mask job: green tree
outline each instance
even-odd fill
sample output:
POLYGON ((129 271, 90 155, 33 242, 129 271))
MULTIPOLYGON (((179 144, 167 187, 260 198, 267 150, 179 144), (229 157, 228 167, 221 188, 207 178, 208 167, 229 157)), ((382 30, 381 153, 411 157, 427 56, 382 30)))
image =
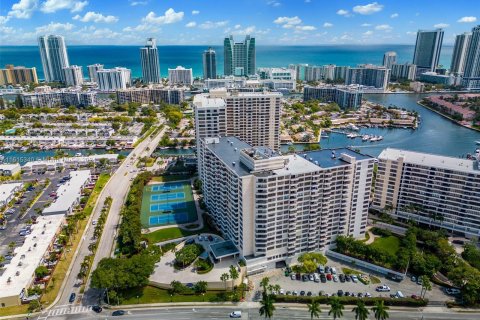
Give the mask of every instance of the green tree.
POLYGON ((274 301, 274 295, 263 292, 262 296, 262 300, 260 302, 261 308, 260 306, 259 313, 261 316, 265 316, 265 319, 271 319, 275 310, 274 301))
POLYGON ((48 275, 49 274, 49 270, 44 266, 40 266, 35 269, 35 274, 37 278, 42 278, 48 275))
POLYGON ((227 289, 227 284, 226 284, 229 279, 229 275, 228 273, 224 273, 220 276, 220 280, 224 283, 225 289, 226 291, 227 289))
POLYGON ((206 292, 208 288, 208 283, 204 281, 199 281, 194 285, 193 289, 196 294, 201 294, 206 293, 206 292))
POLYGON ((235 280, 239 278, 239 273, 236 267, 232 265, 231 265, 229 269, 229 274, 230 278, 232 281, 232 291, 234 287, 234 284, 235 280))
POLYGON ((383 301, 378 301, 376 302, 374 307, 372 307, 372 311, 374 312, 375 318, 377 320, 385 320, 389 318, 389 316, 388 311, 389 307, 384 305, 384 301, 382 300, 383 301))
POLYGON ((328 314, 333 316, 334 320, 341 318, 343 315, 344 306, 340 301, 338 298, 332 298, 328 304, 330 305, 330 310, 328 314))
POLYGON ((355 313, 355 319, 358 320, 367 320, 370 313, 366 307, 364 302, 360 300, 356 303, 358 304, 351 310, 355 313))
POLYGON ((420 278, 421 283, 422 281, 422 287, 421 294, 422 298, 424 298, 427 291, 431 291, 432 290, 432 286, 429 277, 425 275, 423 275, 420 278))
POLYGON ((34 300, 30 301, 30 302, 28 306, 28 311, 31 312, 35 312, 39 310, 40 310, 41 306, 40 302, 37 300, 34 300))
POLYGON ((171 295, 173 296, 179 294, 183 294, 181 293, 185 292, 185 286, 180 282, 175 280, 170 283, 170 289, 168 290, 171 295))
POLYGON ((263 289, 264 294, 265 293, 267 292, 267 288, 269 284, 270 280, 268 277, 264 277, 264 279, 263 277, 260 283, 260 285, 263 289))
POLYGON ((309 304, 307 304, 308 310, 310 314, 312 320, 313 320, 314 317, 319 318, 320 316, 321 310, 319 304, 320 303, 316 300, 314 300, 309 304))

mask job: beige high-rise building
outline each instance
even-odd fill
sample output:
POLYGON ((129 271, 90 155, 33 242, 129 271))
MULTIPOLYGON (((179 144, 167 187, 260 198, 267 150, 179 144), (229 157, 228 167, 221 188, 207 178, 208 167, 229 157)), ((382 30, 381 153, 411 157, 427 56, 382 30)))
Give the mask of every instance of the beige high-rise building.
POLYGON ((14 85, 23 84, 34 83, 38 83, 38 79, 35 67, 29 68, 22 66, 6 65, 4 69, 0 69, 0 85, 5 85, 10 84, 14 85))
POLYGON ((209 93, 196 95, 193 102, 195 110, 196 137, 198 142, 200 138, 224 136, 234 136, 254 146, 265 146, 278 151, 280 144, 279 135, 280 125, 281 103, 282 94, 277 92, 228 92, 225 88, 212 90, 209 93))
POLYGON ((239 255, 246 260, 248 274, 253 274, 274 266, 276 262, 284 261, 288 264, 293 263, 300 253, 327 249, 339 234, 362 238, 367 224, 370 191, 373 174, 374 158, 356 152, 349 149, 321 150, 298 155, 282 155, 269 148, 263 147, 255 147, 235 137, 203 138, 198 141, 199 158, 198 164, 205 203, 214 222, 228 240, 232 241, 238 249, 239 255))
POLYGON ((386 209, 393 217, 407 221, 412 220, 425 225, 431 225, 460 233, 469 236, 480 237, 480 173, 478 161, 389 148, 387 148, 378 156, 378 170, 376 178, 375 191, 372 207, 378 209, 386 209))

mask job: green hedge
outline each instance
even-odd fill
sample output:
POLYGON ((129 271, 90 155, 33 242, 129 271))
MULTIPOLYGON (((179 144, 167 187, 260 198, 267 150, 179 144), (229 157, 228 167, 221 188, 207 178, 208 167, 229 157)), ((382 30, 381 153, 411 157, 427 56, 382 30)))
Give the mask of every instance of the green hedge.
MULTIPOLYGON (((398 298, 376 297, 367 298, 345 297, 337 297, 343 305, 356 305, 358 300, 362 300, 367 306, 372 306, 378 301, 384 301, 384 304, 390 306, 398 306, 419 307, 426 306, 429 300, 425 299, 418 299, 420 300, 409 298, 398 298)), ((275 299, 276 302, 293 303, 311 303, 313 299, 317 301, 321 304, 327 304, 333 297, 318 296, 314 297, 302 296, 295 296, 277 295, 275 299)))

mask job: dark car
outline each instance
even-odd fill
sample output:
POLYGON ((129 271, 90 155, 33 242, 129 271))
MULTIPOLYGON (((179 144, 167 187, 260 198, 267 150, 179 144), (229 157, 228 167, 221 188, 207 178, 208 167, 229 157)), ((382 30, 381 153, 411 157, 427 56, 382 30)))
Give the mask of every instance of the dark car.
POLYGON ((302 277, 302 279, 304 282, 309 281, 308 275, 304 274, 302 277))
POLYGON ((193 238, 189 238, 191 239, 186 240, 185 245, 190 245, 196 242, 195 241, 193 238))
POLYGON ((403 277, 399 275, 389 273, 387 276, 388 279, 398 282, 401 282, 403 279, 403 277))
POLYGON ((92 306, 92 310, 97 313, 101 313, 103 309, 101 309, 103 308, 97 305, 93 305, 95 306, 92 306))
POLYGON ((72 303, 75 301, 76 295, 75 293, 71 293, 71 294, 69 298, 69 302, 72 303))
POLYGON ((345 276, 342 274, 340 274, 339 277, 340 282, 344 283, 345 281, 345 276))
POLYGON ((351 279, 349 275, 345 275, 345 279, 348 283, 349 281, 350 283, 351 279))
POLYGON ((305 296, 305 291, 301 290, 303 291, 300 291, 300 295, 303 296, 305 296))
POLYGON ((343 290, 338 290, 337 293, 338 296, 341 297, 345 294, 344 293, 343 290))
POLYGON ((310 291, 308 291, 307 294, 307 296, 312 296, 312 292, 310 291))
POLYGON ((326 276, 323 274, 321 274, 320 277, 320 279, 322 283, 326 283, 327 279, 326 281, 326 276))
POLYGON ((300 273, 296 273, 296 278, 297 280, 301 280, 301 274, 300 273))
POLYGON ((112 316, 121 316, 126 314, 127 313, 123 310, 117 310, 113 312, 112 311, 112 316))

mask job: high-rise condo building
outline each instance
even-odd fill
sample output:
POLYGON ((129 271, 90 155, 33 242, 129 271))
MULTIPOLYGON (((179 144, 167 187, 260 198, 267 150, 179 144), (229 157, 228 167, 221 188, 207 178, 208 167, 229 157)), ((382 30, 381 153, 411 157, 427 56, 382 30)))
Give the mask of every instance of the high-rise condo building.
POLYGON ((467 52, 471 37, 471 33, 467 32, 456 36, 453 53, 450 69, 450 73, 457 75, 462 75, 465 67, 465 63, 467 52))
POLYGON ((97 72, 104 69, 104 65, 102 64, 92 64, 94 65, 90 65, 86 68, 88 68, 88 72, 90 81, 93 82, 98 83, 98 79, 97 72))
POLYGON ((222 232, 226 239, 231 240, 237 247, 241 256, 246 260, 247 274, 257 273, 274 266, 276 262, 284 261, 289 265, 303 252, 322 250, 330 246, 338 235, 349 235, 357 238, 363 236, 366 228, 371 184, 373 173, 374 159, 347 149, 325 150, 310 152, 300 155, 282 155, 266 147, 255 147, 235 137, 203 138, 199 141, 199 154, 198 163, 204 200, 214 223, 222 232))
POLYGON ((20 84, 38 83, 38 79, 35 67, 29 68, 23 67, 25 66, 20 66, 6 65, 4 69, 0 69, 0 85, 4 85, 11 84, 15 85, 20 84))
POLYGON ((46 36, 40 36, 38 39, 39 49, 44 73, 45 81, 50 82, 65 82, 65 77, 64 73, 63 68, 69 66, 69 62, 65 42, 63 36, 55 35, 50 35, 46 36))
POLYGON ((417 36, 413 60, 413 64, 417 65, 417 78, 421 73, 428 72, 434 72, 438 66, 439 62, 442 45, 443 42, 444 32, 442 29, 437 29, 435 30, 420 30, 417 32, 417 36))
POLYGON ((387 208, 392 216, 406 221, 411 220, 427 225, 443 228, 470 236, 480 236, 480 175, 478 161, 443 156, 388 148, 378 156, 378 170, 376 178, 374 199, 372 204, 374 208, 387 208))
POLYGON ((203 60, 203 78, 206 79, 216 79, 217 77, 216 64, 216 52, 212 48, 208 48, 210 49, 204 51, 202 56, 203 60))
POLYGON ((391 69, 393 64, 396 64, 397 62, 397 53, 393 51, 389 51, 385 53, 383 57, 383 66, 384 66, 389 69, 391 69))
POLYGON ((155 38, 148 38, 145 47, 140 48, 141 58, 142 71, 143 81, 146 83, 161 83, 161 79, 160 70, 158 50, 156 44, 155 38))
POLYGON ((251 37, 248 34, 243 42, 235 42, 232 36, 224 39, 224 75, 226 76, 230 75, 241 76, 245 76, 254 75, 256 71, 256 59, 255 38, 251 37))
POLYGON ((356 109, 360 107, 362 103, 363 93, 363 88, 357 85, 345 86, 322 85, 317 87, 307 86, 304 87, 304 101, 315 100, 319 100, 325 102, 334 102, 338 104, 342 109, 356 109))
POLYGON ((178 66, 174 69, 168 69, 168 80, 170 85, 192 85, 193 83, 193 77, 192 68, 187 69, 181 66, 178 66))
POLYGON ((65 74, 65 82, 67 86, 77 86, 82 85, 84 81, 82 67, 80 66, 75 65, 71 65, 71 66, 63 68, 63 70, 65 74))
POLYGON ((99 91, 113 91, 121 89, 126 89, 127 85, 131 85, 131 70, 126 68, 118 67, 111 69, 106 69, 98 70, 97 72, 99 91))
POLYGON ((472 29, 472 34, 466 57, 464 70, 463 81, 463 86, 468 90, 476 90, 480 89, 480 24, 472 29))
POLYGON ((185 100, 185 89, 183 88, 168 87, 154 86, 148 86, 150 87, 132 88, 124 89, 116 91, 117 97, 117 102, 121 104, 133 102, 144 104, 154 103, 157 104, 164 102, 168 104, 179 104, 185 100))
POLYGON ((390 79, 390 69, 383 66, 367 65, 360 65, 355 68, 348 68, 346 73, 345 84, 347 85, 356 84, 369 87, 373 87, 384 91, 388 88, 388 84, 390 79))
POLYGON ((391 67, 391 79, 396 81, 397 80, 415 80, 416 76, 416 72, 417 66, 413 64, 407 63, 403 64, 393 64, 391 67))
POLYGON ((196 137, 198 142, 200 138, 226 136, 234 136, 254 146, 266 146, 275 150, 279 150, 280 144, 279 134, 280 126, 281 102, 282 93, 276 92, 229 92, 225 89, 216 89, 207 94, 201 94, 195 95, 193 102, 195 110, 195 115, 196 137))

